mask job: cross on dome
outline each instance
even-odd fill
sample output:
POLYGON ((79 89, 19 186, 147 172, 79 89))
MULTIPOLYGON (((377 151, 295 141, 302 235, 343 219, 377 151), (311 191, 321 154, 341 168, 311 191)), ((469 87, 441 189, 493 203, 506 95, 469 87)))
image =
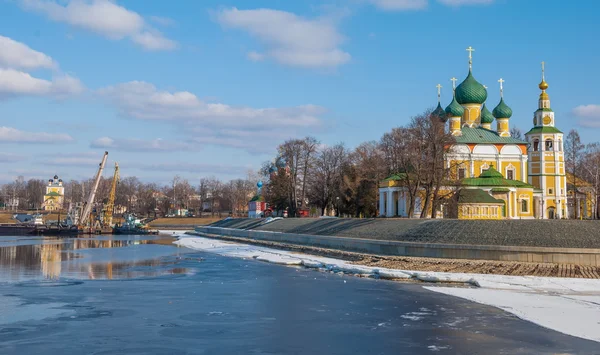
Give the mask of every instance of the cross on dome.
POLYGON ((441 99, 441 90, 442 86, 441 84, 437 84, 436 87, 438 92, 437 96, 438 94, 438 103, 440 103, 441 99))
POLYGON ((473 52, 476 50, 470 46, 465 50, 469 52, 469 67, 471 70, 472 66, 472 52, 473 52))
POLYGON ((503 84, 505 81, 505 80, 501 78, 497 81, 500 83, 500 96, 503 97, 503 84))
POLYGON ((456 88, 456 82, 458 79, 454 77, 453 76, 450 80, 452 81, 453 85, 453 90, 457 89, 456 88))

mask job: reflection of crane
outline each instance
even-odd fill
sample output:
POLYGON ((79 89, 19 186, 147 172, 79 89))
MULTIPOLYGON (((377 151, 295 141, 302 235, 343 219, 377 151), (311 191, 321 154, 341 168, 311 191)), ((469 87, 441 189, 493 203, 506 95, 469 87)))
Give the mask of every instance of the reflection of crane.
POLYGON ((119 168, 118 163, 115 163, 115 169, 111 187, 107 203, 105 207, 103 218, 103 227, 112 227, 112 223, 113 215, 116 190, 119 178, 119 168))
POLYGON ((95 178, 94 184, 86 202, 84 209, 79 221, 79 225, 82 227, 86 227, 87 223, 88 223, 94 201, 95 195, 99 185, 103 170, 107 160, 108 152, 105 152, 101 162, 99 165, 99 168, 95 178))

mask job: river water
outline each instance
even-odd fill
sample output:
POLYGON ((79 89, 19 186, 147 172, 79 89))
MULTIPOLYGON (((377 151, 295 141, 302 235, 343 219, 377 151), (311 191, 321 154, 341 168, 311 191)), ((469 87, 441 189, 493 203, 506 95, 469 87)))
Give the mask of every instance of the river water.
POLYGON ((0 354, 428 354, 600 354, 600 344, 571 337, 536 326, 497 309, 425 290, 420 285, 358 278, 201 253, 175 246, 170 236, 127 236, 65 239, 38 237, 0 237, 0 354))

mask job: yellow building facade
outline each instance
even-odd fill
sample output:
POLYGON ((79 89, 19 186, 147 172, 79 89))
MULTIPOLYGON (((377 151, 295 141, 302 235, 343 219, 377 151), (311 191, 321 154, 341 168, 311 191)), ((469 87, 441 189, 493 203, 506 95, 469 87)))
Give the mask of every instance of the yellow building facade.
POLYGON ((64 195, 64 188, 62 178, 61 180, 56 174, 53 179, 49 179, 46 189, 45 195, 43 196, 43 200, 42 209, 49 211, 57 211, 63 209, 64 195))
MULTIPOLYGON (((453 186, 445 188, 445 194, 455 194, 454 200, 442 205, 435 215, 463 219, 543 219, 568 218, 567 207, 567 192, 563 148, 563 134, 555 126, 554 114, 551 109, 549 97, 546 91, 548 87, 542 69, 542 82, 538 85, 541 91, 534 117, 533 127, 525 136, 525 140, 510 136, 510 119, 513 113, 511 108, 504 102, 503 87, 504 80, 500 78, 500 100, 491 113, 486 105, 488 89, 475 80, 472 71, 472 50, 469 46, 469 72, 464 81, 455 88, 456 79, 453 77, 453 99, 446 109, 442 109, 439 102, 434 114, 447 120, 448 131, 456 138, 445 157, 446 167, 451 179, 457 181, 453 186)), ((397 174, 381 182, 379 188, 379 215, 389 217, 419 217, 425 200, 424 196, 417 196, 415 204, 415 210, 412 216, 408 215, 409 198, 401 178, 397 174)))

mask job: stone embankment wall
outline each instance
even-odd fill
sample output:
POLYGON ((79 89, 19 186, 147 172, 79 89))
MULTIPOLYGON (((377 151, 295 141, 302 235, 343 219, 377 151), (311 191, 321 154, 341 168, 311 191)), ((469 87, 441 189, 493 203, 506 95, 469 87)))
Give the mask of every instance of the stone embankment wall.
POLYGON ((375 254, 444 258, 474 259, 557 263, 600 266, 600 221, 539 220, 505 221, 422 220, 395 219, 284 219, 265 224, 263 220, 249 219, 227 219, 208 226, 196 228, 197 232, 216 235, 222 235, 266 240, 375 254))

